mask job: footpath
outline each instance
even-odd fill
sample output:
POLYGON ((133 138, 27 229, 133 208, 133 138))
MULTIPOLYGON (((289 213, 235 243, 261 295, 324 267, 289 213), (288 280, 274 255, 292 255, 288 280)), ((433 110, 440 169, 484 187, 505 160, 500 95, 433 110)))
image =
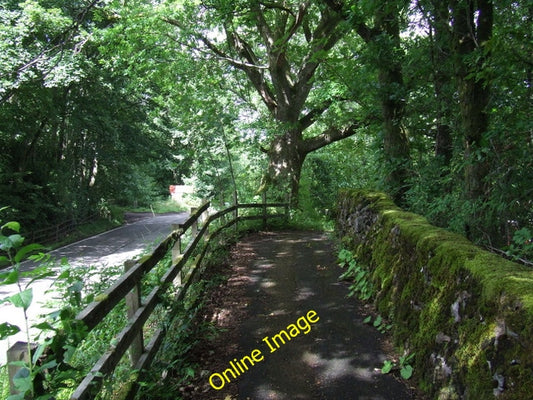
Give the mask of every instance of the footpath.
POLYGON ((380 370, 384 360, 390 359, 386 337, 371 326, 362 322, 369 312, 358 300, 346 297, 349 284, 337 280, 342 271, 336 264, 336 255, 331 241, 323 233, 290 231, 257 233, 244 238, 233 250, 228 282, 213 293, 209 305, 212 322, 225 331, 201 352, 202 382, 187 398, 201 399, 302 400, 402 400, 417 398, 409 383, 392 374, 382 374, 380 370))

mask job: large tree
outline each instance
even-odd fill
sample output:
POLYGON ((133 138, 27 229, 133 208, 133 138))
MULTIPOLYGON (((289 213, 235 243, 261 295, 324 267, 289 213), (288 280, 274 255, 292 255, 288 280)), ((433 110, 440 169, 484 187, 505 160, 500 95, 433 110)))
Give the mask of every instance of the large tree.
POLYGON ((313 125, 336 103, 345 101, 345 97, 327 93, 314 96, 313 89, 325 85, 317 77, 319 69, 326 63, 333 49, 351 29, 340 14, 330 8, 311 1, 289 1, 279 2, 257 1, 203 1, 199 2, 187 2, 184 8, 164 20, 180 29, 179 36, 188 38, 188 45, 198 51, 210 54, 226 62, 232 67, 245 75, 271 116, 277 123, 277 132, 264 149, 269 159, 268 169, 263 182, 263 189, 273 185, 289 194, 293 205, 297 204, 300 175, 305 158, 308 154, 329 144, 353 135, 361 123, 352 119, 349 123, 328 125, 318 132, 308 133, 313 125))
POLYGON ((354 4, 341 0, 326 0, 327 5, 351 24, 357 33, 366 42, 371 67, 377 70, 378 90, 378 100, 381 107, 383 126, 383 165, 386 189, 398 203, 402 204, 408 187, 410 160, 409 142, 403 122, 407 97, 407 89, 404 82, 403 71, 404 56, 400 36, 402 20, 410 1, 404 0, 390 0, 378 2, 361 2, 354 4))
MULTIPOLYGON (((490 78, 485 70, 489 55, 488 44, 492 36, 493 24, 493 5, 490 0, 470 1, 451 1, 452 17, 452 27, 460 107, 465 146, 464 155, 466 163, 465 168, 465 193, 467 200, 485 202, 488 198, 488 190, 486 178, 490 170, 488 160, 482 153, 489 125, 490 78)), ((471 229, 467 224, 467 235, 471 229)))

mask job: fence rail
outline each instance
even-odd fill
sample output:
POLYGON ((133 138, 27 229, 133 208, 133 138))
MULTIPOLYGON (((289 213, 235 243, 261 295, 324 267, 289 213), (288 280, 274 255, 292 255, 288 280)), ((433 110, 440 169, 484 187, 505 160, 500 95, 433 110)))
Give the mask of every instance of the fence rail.
POLYGON ((47 244, 57 242, 65 237, 75 231, 78 226, 85 223, 93 220, 97 218, 99 214, 93 214, 81 219, 70 219, 61 223, 34 231, 24 232, 23 235, 29 243, 34 243, 47 244))
POLYGON ((126 326, 117 336, 113 346, 96 363, 71 396, 71 400, 92 399, 95 390, 101 387, 104 378, 112 373, 121 359, 129 349, 132 368, 139 371, 148 368, 163 340, 165 333, 164 329, 159 329, 153 334, 149 343, 145 345, 142 334, 145 323, 172 282, 180 284, 175 297, 178 304, 184 297, 198 272, 211 240, 222 231, 244 220, 258 219, 266 223, 268 218, 288 217, 288 205, 284 203, 267 203, 264 198, 263 204, 238 204, 206 217, 200 228, 199 223, 202 216, 207 213, 210 203, 206 203, 192 213, 186 222, 176 226, 173 232, 149 255, 127 265, 127 271, 94 302, 84 309, 76 318, 81 321, 92 331, 103 319, 122 299, 126 298, 130 317, 126 326), (140 287, 143 276, 153 269, 169 252, 172 252, 172 263, 161 279, 158 286, 154 287, 144 302, 140 304, 140 287), (231 213, 234 217, 208 235, 209 224, 231 213), (203 238, 205 245, 185 274, 184 268, 203 238), (181 248, 183 235, 191 229, 191 239, 182 254, 181 248), (238 215, 241 209, 261 210, 261 214, 247 215, 238 215), (267 211, 273 208, 283 208, 285 212, 272 214, 267 211))

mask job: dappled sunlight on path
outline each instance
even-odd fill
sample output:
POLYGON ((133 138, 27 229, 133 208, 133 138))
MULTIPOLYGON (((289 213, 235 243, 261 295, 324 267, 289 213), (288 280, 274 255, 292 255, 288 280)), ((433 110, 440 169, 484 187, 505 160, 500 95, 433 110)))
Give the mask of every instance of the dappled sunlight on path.
MULTIPOLYGON (((232 357, 239 358, 255 349, 259 350, 264 359, 234 378, 229 378, 238 384, 238 398, 259 400, 276 399, 284 400, 297 399, 400 399, 411 399, 408 388, 393 376, 381 374, 380 368, 387 357, 383 350, 383 336, 374 328, 363 323, 362 306, 357 300, 346 298, 348 291, 347 285, 338 281, 341 270, 337 265, 331 242, 322 233, 306 232, 277 232, 252 235, 239 244, 241 250, 250 254, 243 301, 247 304, 247 317, 239 326, 238 348, 243 354, 228 354, 228 362, 232 357)), ((216 391, 211 389, 213 396, 216 391)))

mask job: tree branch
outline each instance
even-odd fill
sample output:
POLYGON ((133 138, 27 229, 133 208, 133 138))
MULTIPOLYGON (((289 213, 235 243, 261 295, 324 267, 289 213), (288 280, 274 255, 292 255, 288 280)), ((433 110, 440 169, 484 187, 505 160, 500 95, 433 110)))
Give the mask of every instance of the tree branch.
MULTIPOLYGON (((257 6, 253 8, 256 16, 256 25, 266 45, 268 53, 270 52, 275 41, 274 36, 270 28, 267 23, 263 13, 258 4, 257 6)), ((264 3, 258 3, 263 4, 264 3)))
POLYGON ((356 26, 356 30, 359 36, 367 43, 368 43, 374 40, 382 31, 378 29, 369 27, 364 23, 361 22, 356 26))
MULTIPOLYGON (((267 107, 271 112, 275 111, 278 105, 274 94, 264 78, 263 72, 253 68, 240 68, 245 72, 267 107)), ((231 47, 232 45, 239 55, 249 63, 253 65, 257 64, 257 58, 251 47, 237 34, 233 32, 227 32, 227 37, 231 47)))
MULTIPOLYGON (((359 36, 367 43, 372 41, 375 37, 381 33, 379 30, 372 28, 368 27, 364 22, 360 22, 354 24, 356 30, 359 36)), ((348 20, 349 16, 348 10, 345 6, 344 2, 337 0, 324 0, 330 9, 334 11, 340 15, 344 20, 348 20)))
MULTIPOLYGON (((251 63, 243 62, 232 57, 227 54, 219 48, 211 41, 205 36, 199 33, 195 32, 193 36, 204 44, 211 52, 215 54, 218 58, 228 62, 233 66, 240 69, 251 68, 262 70, 268 69, 268 66, 259 65, 255 63, 251 63)), ((179 28, 185 30, 179 21, 174 19, 168 18, 162 18, 163 21, 179 28)), ((191 46, 193 48, 199 51, 202 51, 202 49, 191 46)))
POLYGON ((339 141, 348 137, 353 136, 356 132, 362 125, 358 122, 343 128, 331 127, 327 129, 319 135, 308 139, 303 140, 302 147, 302 151, 306 154, 310 153, 334 142, 339 141))
POLYGON ((313 40, 315 43, 304 61, 303 65, 298 74, 298 82, 301 84, 306 84, 313 75, 321 60, 316 56, 321 52, 327 52, 340 40, 342 36, 340 33, 333 33, 342 19, 336 14, 326 13, 313 33, 313 40))
POLYGON ((325 102, 323 106, 315 108, 311 110, 298 121, 300 127, 302 131, 306 129, 315 123, 318 118, 329 108, 334 101, 334 99, 330 99, 325 102))
MULTIPOLYGON (((47 59, 48 55, 57 50, 62 53, 67 42, 73 38, 75 33, 79 31, 79 28, 84 21, 88 13, 97 6, 100 0, 93 0, 84 7, 83 7, 76 17, 69 26, 60 33, 50 40, 47 43, 41 52, 12 71, 10 75, 18 75, 22 72, 47 59)), ((8 101, 13 95, 15 91, 15 88, 10 88, 0 99, 0 105, 1 105, 8 101)), ((90 39, 88 38, 83 41, 75 45, 73 51, 76 53, 80 51, 82 46, 90 39)), ((49 68, 48 71, 42 71, 43 76, 47 76, 57 65, 57 63, 49 68)), ((6 74, 0 76, 3 78, 6 74)))
POLYGON ((282 46, 289 42, 289 41, 295 33, 297 30, 302 24, 304 20, 305 15, 310 4, 308 0, 307 2, 300 4, 299 10, 297 15, 292 14, 294 18, 294 22, 293 23, 289 29, 285 39, 284 40, 282 46))
POLYGON ((277 9, 279 9, 288 13, 295 17, 295 16, 291 9, 289 9, 289 8, 277 3, 261 1, 258 3, 266 8, 277 9))

